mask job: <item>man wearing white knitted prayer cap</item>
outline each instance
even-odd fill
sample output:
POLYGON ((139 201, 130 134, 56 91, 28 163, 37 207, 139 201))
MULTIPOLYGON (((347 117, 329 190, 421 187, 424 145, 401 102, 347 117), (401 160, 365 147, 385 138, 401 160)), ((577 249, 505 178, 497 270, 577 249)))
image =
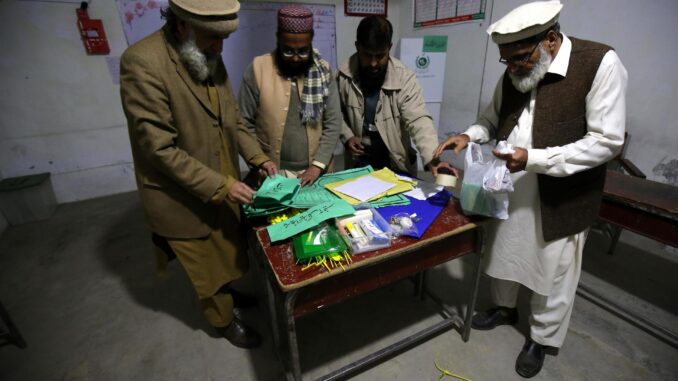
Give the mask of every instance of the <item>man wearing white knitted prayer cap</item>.
POLYGON ((492 153, 506 161, 511 172, 515 191, 509 194, 509 220, 492 222, 488 230, 489 255, 486 273, 492 277, 491 294, 495 306, 474 316, 472 324, 475 329, 488 330, 503 324, 514 324, 519 320, 516 305, 519 289, 523 286, 532 293, 529 314, 530 334, 517 358, 515 368, 522 377, 533 377, 541 370, 547 347, 561 348, 565 339, 581 269, 583 247, 591 224, 597 218, 606 172, 605 163, 617 155, 623 143, 625 128, 625 100, 627 73, 613 48, 599 43, 567 36, 560 32, 559 18, 563 5, 558 1, 540 1, 522 5, 492 24, 487 31, 499 49, 499 62, 507 67, 497 85, 491 102, 476 121, 464 133, 450 137, 435 150, 438 156, 447 148, 459 153, 471 141, 478 143, 505 140, 516 148, 512 154, 492 153))

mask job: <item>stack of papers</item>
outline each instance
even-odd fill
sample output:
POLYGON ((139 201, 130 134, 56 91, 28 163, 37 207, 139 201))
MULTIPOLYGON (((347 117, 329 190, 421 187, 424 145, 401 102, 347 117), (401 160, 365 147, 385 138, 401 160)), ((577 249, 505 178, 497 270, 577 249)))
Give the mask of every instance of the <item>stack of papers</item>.
POLYGON ((414 180, 409 178, 397 175, 387 168, 385 168, 374 172, 370 172, 359 177, 338 181, 324 186, 341 198, 352 204, 356 204, 367 201, 370 202, 389 196, 396 195, 413 189, 414 180))
POLYGON ((388 190, 396 186, 396 184, 378 179, 369 175, 368 175, 343 184, 334 188, 333 190, 363 202, 385 195, 388 190))
MULTIPOLYGON (((328 185, 355 180, 367 175, 373 174, 376 179, 388 182, 389 180, 398 179, 396 186, 387 189, 383 197, 372 198, 369 202, 374 208, 378 208, 391 205, 406 205, 410 203, 409 199, 400 193, 404 191, 412 189, 412 184, 417 182, 411 178, 393 174, 393 172, 387 170, 375 171, 369 166, 321 175, 314 184, 301 187, 299 180, 294 178, 290 179, 280 176, 266 179, 255 195, 253 204, 244 206, 245 214, 249 217, 256 217, 269 215, 281 212, 288 208, 305 209, 327 202, 338 200, 341 193, 336 194, 329 190, 328 185)), ((361 203, 359 199, 349 196, 344 196, 346 201, 353 204, 361 203)))
MULTIPOLYGON (((290 206, 295 208, 304 209, 317 205, 323 202, 331 201, 340 197, 327 189, 327 185, 343 181, 349 181, 372 173, 376 173, 371 166, 366 166, 322 175, 313 185, 304 187, 299 190, 290 206)), ((368 202, 375 208, 391 205, 406 205, 410 203, 409 199, 401 194, 395 194, 369 201, 368 202)), ((414 182, 410 177, 401 177, 401 181, 414 182)))
POLYGON ((300 188, 300 180, 295 178, 286 178, 279 175, 272 177, 267 177, 254 196, 252 205, 244 205, 244 211, 248 217, 255 217, 272 214, 282 211, 288 208, 292 205, 294 199, 300 188))
POLYGON ((288 238, 314 227, 328 219, 352 214, 356 211, 352 206, 340 199, 335 200, 317 205, 284 221, 278 223, 267 227, 271 242, 274 242, 288 238))
POLYGON ((420 181, 414 189, 403 194, 418 200, 425 200, 433 196, 438 193, 444 189, 444 187, 431 182, 420 181))

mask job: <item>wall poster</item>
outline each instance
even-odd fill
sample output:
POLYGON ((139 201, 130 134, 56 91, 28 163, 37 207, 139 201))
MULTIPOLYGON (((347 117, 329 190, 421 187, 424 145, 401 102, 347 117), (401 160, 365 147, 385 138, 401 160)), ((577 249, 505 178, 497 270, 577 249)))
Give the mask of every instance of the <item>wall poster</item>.
POLYGON ((414 0, 414 21, 413 19, 414 28, 418 28, 456 23, 479 20, 483 20, 485 16, 486 0, 414 0))
POLYGON ((344 0, 345 10, 345 15, 348 16, 387 16, 387 0, 344 0))

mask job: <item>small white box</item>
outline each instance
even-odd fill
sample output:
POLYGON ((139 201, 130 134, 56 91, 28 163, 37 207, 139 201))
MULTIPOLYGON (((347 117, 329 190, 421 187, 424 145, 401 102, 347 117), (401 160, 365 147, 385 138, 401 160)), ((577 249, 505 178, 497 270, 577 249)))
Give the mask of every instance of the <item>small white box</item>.
POLYGON ((356 206, 356 212, 353 216, 337 219, 336 224, 338 231, 349 247, 352 254, 356 254, 379 249, 391 246, 392 236, 392 230, 390 226, 376 210, 368 204, 360 204, 356 206))

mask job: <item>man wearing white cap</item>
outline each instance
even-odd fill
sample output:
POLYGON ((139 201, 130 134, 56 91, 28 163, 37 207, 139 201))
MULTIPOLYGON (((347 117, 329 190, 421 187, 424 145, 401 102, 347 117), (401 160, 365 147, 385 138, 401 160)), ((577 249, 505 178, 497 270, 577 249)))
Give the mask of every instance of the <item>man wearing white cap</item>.
POLYGON ((606 171, 605 163, 619 152, 623 143, 625 127, 625 99, 627 72, 613 49, 603 44, 567 37, 559 31, 558 17, 563 5, 558 1, 530 2, 515 9, 488 28, 488 33, 499 47, 500 62, 508 66, 495 90, 492 102, 475 123, 462 134, 450 137, 435 150, 438 156, 445 149, 454 149, 458 154, 470 141, 485 143, 491 139, 506 140, 516 148, 514 154, 494 154, 508 163, 515 190, 509 197, 509 220, 492 224, 488 233, 490 253, 486 272, 492 277, 491 294, 496 307, 475 315, 472 322, 474 328, 486 330, 502 324, 515 324, 518 319, 516 304, 520 284, 531 290, 530 335, 516 361, 516 370, 522 377, 533 377, 543 366, 545 347, 561 347, 565 339, 581 269, 582 253, 590 224, 597 218, 606 171))
POLYGON ((254 191, 239 180, 238 152, 252 165, 257 166, 267 160, 255 139, 243 124, 221 57, 224 39, 237 28, 239 4, 237 0, 170 0, 168 9, 161 11, 167 22, 163 28, 128 48, 121 57, 121 98, 127 120, 138 188, 147 223, 152 231, 160 270, 164 269, 169 258, 176 256, 186 271, 197 293, 204 315, 217 332, 236 346, 246 348, 258 346, 261 340, 258 334, 233 315, 233 306, 253 303, 234 290, 230 283, 241 277, 248 267, 246 245, 240 222, 240 204, 251 203, 254 191))
POLYGON ((240 105, 246 125, 255 132, 262 149, 270 159, 261 166, 261 173, 273 175, 279 172, 287 177, 299 177, 302 186, 312 184, 324 171, 329 170, 334 149, 338 140, 341 120, 340 107, 336 84, 332 77, 330 66, 311 45, 314 34, 312 10, 298 5, 287 5, 278 10, 277 46, 274 52, 256 57, 244 73, 239 96, 240 105))

